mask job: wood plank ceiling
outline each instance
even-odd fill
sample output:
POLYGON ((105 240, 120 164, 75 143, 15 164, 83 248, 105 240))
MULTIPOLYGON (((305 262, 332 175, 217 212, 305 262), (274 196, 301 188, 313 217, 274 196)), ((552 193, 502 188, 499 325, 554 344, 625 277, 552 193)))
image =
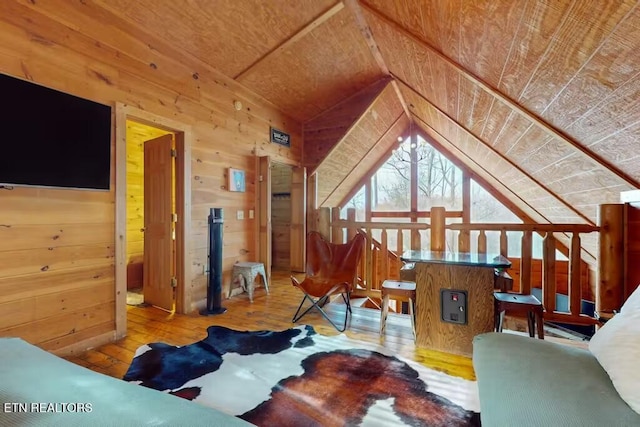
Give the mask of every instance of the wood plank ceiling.
POLYGON ((378 164, 410 121, 502 193, 504 197, 536 221, 556 223, 595 223, 599 204, 619 201, 619 192, 637 188, 640 181, 640 5, 634 0, 571 1, 567 0, 344 0, 218 0, 204 1, 98 0, 100 5, 152 35, 214 67, 305 124, 305 164, 318 173, 320 203, 328 206, 338 204, 361 180, 365 170, 378 164))

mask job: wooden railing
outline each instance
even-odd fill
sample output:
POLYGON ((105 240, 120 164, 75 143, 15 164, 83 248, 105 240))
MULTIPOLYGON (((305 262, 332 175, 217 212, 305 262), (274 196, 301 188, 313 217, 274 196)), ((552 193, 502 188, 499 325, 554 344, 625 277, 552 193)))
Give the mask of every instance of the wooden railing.
POLYGON ((581 314, 581 301, 585 296, 592 297, 584 263, 581 259, 581 235, 600 231, 599 227, 585 224, 483 224, 478 223, 464 224, 460 223, 446 224, 446 213, 444 208, 432 208, 430 217, 431 223, 365 222, 355 220, 355 210, 349 208, 346 220, 340 219, 338 210, 328 211, 323 208, 318 211, 318 229, 335 242, 343 242, 349 239, 358 231, 364 232, 368 239, 361 267, 361 286, 354 292, 355 296, 379 297, 381 284, 384 280, 397 278, 400 265, 399 256, 403 250, 421 250, 424 234, 430 232, 428 250, 447 251, 447 243, 457 238, 458 252, 471 252, 471 235, 477 233, 475 240, 475 252, 487 254, 487 231, 499 232, 499 253, 507 258, 508 252, 507 232, 521 232, 521 255, 517 257, 519 270, 515 275, 518 280, 516 288, 520 293, 531 293, 533 280, 533 264, 539 262, 532 257, 533 233, 543 236, 542 271, 541 287, 546 320, 579 325, 596 324, 597 320, 593 317, 581 314), (568 273, 567 285, 562 287, 568 290, 569 312, 556 311, 556 293, 559 288, 556 274, 560 263, 569 263, 564 268, 568 273), (568 242, 568 261, 556 260, 557 236, 568 242), (395 245, 389 245, 389 240, 395 240, 395 245))

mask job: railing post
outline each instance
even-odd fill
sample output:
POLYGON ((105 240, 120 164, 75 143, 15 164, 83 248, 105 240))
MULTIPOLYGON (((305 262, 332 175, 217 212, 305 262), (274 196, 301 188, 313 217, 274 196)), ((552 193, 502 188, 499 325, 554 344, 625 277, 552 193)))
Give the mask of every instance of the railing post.
POLYGON ((446 251, 446 212, 444 207, 432 207, 430 215, 431 225, 431 236, 430 249, 433 251, 446 251))
POLYGON ((551 231, 548 231, 543 241, 543 273, 542 292, 543 304, 547 313, 553 313, 556 308, 556 240, 551 231))
POLYGON ((623 303, 624 275, 623 261, 624 257, 623 230, 624 204, 604 204, 600 206, 598 220, 600 227, 600 240, 598 262, 598 268, 599 276, 597 281, 596 298, 596 312, 601 313, 611 313, 615 310, 619 310, 623 303))
POLYGON ((531 283, 532 261, 532 231, 524 231, 522 236, 521 249, 520 272, 520 293, 525 294, 531 294, 531 283))
POLYGON ((326 207, 322 207, 318 209, 318 226, 317 230, 322 236, 325 240, 330 241, 331 235, 331 215, 330 208, 326 207))
POLYGON ((336 226, 336 225, 340 219, 340 208, 334 206, 331 210, 331 221, 332 225, 331 230, 331 242, 335 244, 340 244, 344 243, 344 234, 342 228, 336 226))
POLYGON ((581 266, 581 246, 580 237, 578 232, 574 232, 572 236, 569 257, 569 287, 568 291, 569 295, 569 309, 572 315, 577 316, 580 314, 581 308, 581 282, 580 278, 581 266))
POLYGON ((485 230, 479 230, 478 241, 478 253, 481 254, 486 254, 487 252, 487 239, 486 235, 485 230))
MULTIPOLYGON (((350 223, 354 223, 356 220, 356 212, 355 208, 348 208, 347 211, 347 221, 350 223)), ((352 227, 348 227, 347 230, 347 241, 351 241, 356 234, 357 233, 357 229, 352 227)))

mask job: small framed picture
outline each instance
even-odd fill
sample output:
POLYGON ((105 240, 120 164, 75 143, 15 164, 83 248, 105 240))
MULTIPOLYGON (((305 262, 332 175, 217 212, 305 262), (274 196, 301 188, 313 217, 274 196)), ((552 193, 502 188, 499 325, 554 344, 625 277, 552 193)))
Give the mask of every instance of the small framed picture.
POLYGON ((228 176, 229 186, 228 184, 229 191, 236 192, 245 192, 246 187, 245 182, 245 172, 239 169, 229 168, 228 172, 228 176))

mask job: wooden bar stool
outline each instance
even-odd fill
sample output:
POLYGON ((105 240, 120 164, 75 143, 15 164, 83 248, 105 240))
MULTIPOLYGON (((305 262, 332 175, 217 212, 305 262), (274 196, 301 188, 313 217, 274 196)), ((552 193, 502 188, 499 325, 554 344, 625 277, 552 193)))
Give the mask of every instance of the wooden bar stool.
POLYGON ((380 335, 384 335, 389 306, 389 300, 391 295, 399 297, 404 297, 409 299, 409 311, 414 339, 416 338, 415 319, 415 307, 414 307, 416 296, 416 283, 411 281, 405 281, 385 280, 382 285, 381 293, 382 299, 380 330, 380 335))
POLYGON ((502 332, 504 316, 506 314, 518 316, 526 315, 528 322, 528 328, 530 337, 534 337, 536 326, 539 339, 544 339, 543 307, 541 302, 533 295, 525 295, 512 293, 494 292, 494 308, 495 328, 497 332, 502 332))

